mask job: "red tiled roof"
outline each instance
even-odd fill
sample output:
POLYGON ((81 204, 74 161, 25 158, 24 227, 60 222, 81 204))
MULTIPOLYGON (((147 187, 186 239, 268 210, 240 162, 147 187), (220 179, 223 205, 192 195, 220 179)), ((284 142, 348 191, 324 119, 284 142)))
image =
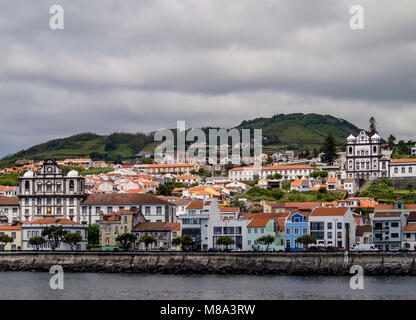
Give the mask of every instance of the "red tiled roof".
POLYGON ((324 208, 317 208, 312 212, 311 216, 344 216, 346 212, 347 212, 349 208, 347 207, 326 207, 324 208))

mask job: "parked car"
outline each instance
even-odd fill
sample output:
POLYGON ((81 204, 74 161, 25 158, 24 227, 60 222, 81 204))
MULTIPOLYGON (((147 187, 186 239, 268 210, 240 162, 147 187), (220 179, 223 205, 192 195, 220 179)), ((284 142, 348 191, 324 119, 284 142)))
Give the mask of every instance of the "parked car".
POLYGON ((410 251, 409 248, 408 248, 402 247, 404 248, 400 248, 399 251, 402 252, 409 252, 410 251))
POLYGON ((360 244, 358 245, 353 245, 353 247, 349 250, 352 251, 380 251, 372 244, 360 244))

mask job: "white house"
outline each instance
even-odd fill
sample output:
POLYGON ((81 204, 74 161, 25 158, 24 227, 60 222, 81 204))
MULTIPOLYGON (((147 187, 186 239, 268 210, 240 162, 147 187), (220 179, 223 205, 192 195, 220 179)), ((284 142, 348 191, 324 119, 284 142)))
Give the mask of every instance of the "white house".
POLYGON ((272 175, 278 173, 282 175, 284 180, 307 179, 311 173, 316 170, 314 167, 307 165, 284 165, 282 166, 270 166, 262 168, 261 174, 263 179, 267 179, 267 176, 272 175))
POLYGON ((245 220, 241 215, 240 217, 238 208, 220 208, 219 210, 217 205, 214 209, 209 212, 208 229, 208 248, 221 248, 216 243, 217 239, 223 236, 228 237, 234 240, 234 244, 227 247, 230 249, 239 249, 245 251, 247 250, 247 242, 246 238, 247 234, 247 226, 250 220, 245 220))
POLYGON ((392 159, 390 160, 389 169, 390 177, 395 178, 397 178, 416 177, 416 158, 412 158, 408 159, 392 159))
MULTIPOLYGON (((67 219, 53 218, 44 218, 22 223, 22 240, 23 250, 35 250, 36 248, 28 243, 30 238, 37 236, 41 236, 42 232, 45 227, 56 226, 62 226, 65 231, 72 233, 79 233, 82 238, 81 242, 74 246, 73 250, 85 250, 88 243, 87 236, 87 226, 67 219)), ((70 245, 63 242, 55 249, 58 251, 71 250, 70 245)), ((39 250, 46 251, 52 250, 48 242, 41 246, 39 250)))
POLYGON ((355 243, 356 235, 356 222, 350 208, 344 207, 318 207, 313 210, 309 218, 309 226, 310 234, 317 238, 317 243, 321 245, 328 246, 338 247, 347 249, 352 247, 355 243))

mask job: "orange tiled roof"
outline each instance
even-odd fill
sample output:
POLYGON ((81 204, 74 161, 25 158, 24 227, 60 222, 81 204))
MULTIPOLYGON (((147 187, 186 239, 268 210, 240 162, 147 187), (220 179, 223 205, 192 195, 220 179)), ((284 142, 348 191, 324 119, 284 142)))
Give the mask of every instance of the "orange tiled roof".
POLYGON ((345 207, 326 207, 324 208, 317 208, 312 212, 311 216, 344 216, 346 212, 347 212, 349 208, 345 207))

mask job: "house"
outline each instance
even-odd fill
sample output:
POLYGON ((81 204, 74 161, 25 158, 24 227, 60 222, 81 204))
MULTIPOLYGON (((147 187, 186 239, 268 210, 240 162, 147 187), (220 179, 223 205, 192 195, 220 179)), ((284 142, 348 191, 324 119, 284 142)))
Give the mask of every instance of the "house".
POLYGON ((16 197, 18 194, 18 189, 20 189, 16 186, 0 186, 0 196, 16 197))
POLYGON ((100 221, 102 214, 110 214, 123 210, 135 210, 140 209, 142 213, 149 222, 176 222, 176 207, 174 203, 164 200, 161 198, 145 193, 124 194, 118 193, 116 194, 89 194, 82 201, 80 206, 82 221, 88 221, 88 224, 94 224, 100 221))
MULTIPOLYGON (((63 218, 52 218, 43 218, 32 221, 23 221, 21 226, 22 228, 22 246, 23 250, 36 250, 35 246, 29 245, 29 239, 36 236, 41 236, 42 232, 45 227, 56 226, 62 226, 65 231, 72 233, 79 233, 83 240, 72 248, 77 251, 86 250, 87 244, 87 226, 83 224, 67 219, 63 218)), ((66 251, 71 250, 70 245, 63 242, 62 241, 55 251, 66 251)), ((50 245, 47 240, 44 245, 40 246, 40 250, 45 251, 50 251, 52 250, 50 245)))
POLYGON ((401 247, 410 249, 411 250, 416 250, 416 224, 408 224, 403 227, 402 234, 402 242, 401 247))
POLYGON ((177 182, 183 183, 188 186, 193 184, 195 183, 199 184, 201 183, 201 179, 199 175, 192 175, 188 176, 177 176, 176 179, 177 182))
POLYGON ((389 165, 389 177, 394 178, 399 178, 416 177, 416 159, 414 158, 410 158, 408 159, 391 159, 389 165))
POLYGON ((19 220, 20 209, 19 204, 19 200, 17 197, 1 196, 0 197, 0 222, 4 223, 8 223, 10 224, 19 220))
POLYGON ((4 225, 0 225, 0 236, 5 234, 6 235, 7 235, 13 239, 13 242, 9 243, 7 243, 4 247, 0 245, 0 250, 9 250, 14 251, 23 249, 22 248, 22 227, 17 225, 16 226, 4 225))
POLYGON ((263 212, 266 213, 272 213, 285 212, 285 205, 284 203, 280 203, 273 201, 264 201, 260 202, 263 204, 263 212))
POLYGON ((406 217, 403 211, 393 211, 389 212, 383 211, 375 211, 372 221, 373 235, 373 243, 377 249, 387 251, 401 248, 402 244, 402 230, 406 223, 406 217))
POLYGON ((154 249, 167 250, 172 248, 172 239, 180 235, 180 223, 151 222, 143 222, 138 224, 133 228, 132 233, 136 235, 137 239, 135 245, 136 250, 154 249), (156 243, 151 244, 150 247, 146 248, 145 244, 140 242, 140 239, 146 235, 150 236, 155 237, 156 243))
POLYGON ((220 245, 217 245, 216 241, 221 237, 228 237, 234 240, 234 244, 227 247, 230 249, 234 249, 247 250, 246 242, 248 221, 244 220, 240 214, 239 209, 235 207, 215 207, 209 212, 208 229, 208 249, 213 248, 222 249, 220 245))
POLYGON ((344 182, 344 189, 347 191, 348 195, 353 195, 358 191, 359 187, 358 182, 354 179, 345 179, 344 182))
POLYGON ((99 231, 99 240, 100 250, 105 251, 110 251, 119 250, 119 245, 115 239, 120 235, 126 233, 132 233, 132 231, 137 224, 146 222, 146 220, 142 213, 137 209, 133 210, 120 210, 116 212, 109 214, 103 214, 100 216, 99 231))
POLYGON ((256 250, 266 250, 267 245, 261 244, 258 240, 260 237, 269 235, 275 239, 273 243, 268 247, 277 251, 284 251, 284 246, 282 234, 281 235, 282 228, 280 228, 277 220, 278 216, 277 214, 269 214, 261 213, 256 215, 250 214, 244 215, 244 219, 248 220, 249 222, 247 226, 247 250, 251 251, 256 250))
POLYGON ((191 170, 199 171, 199 165, 194 163, 171 163, 169 164, 151 164, 146 166, 145 171, 148 174, 162 174, 167 173, 178 174, 191 175, 191 170))
POLYGON ((372 229, 372 225, 357 225, 356 230, 356 239, 355 241, 357 245, 362 244, 372 244, 373 242, 373 236, 372 229))
POLYGON ((194 249, 200 249, 204 251, 208 250, 208 224, 209 216, 211 211, 215 211, 219 212, 218 208, 218 204, 216 199, 211 199, 209 200, 194 200, 189 203, 186 208, 185 213, 178 216, 178 219, 181 224, 182 235, 188 235, 192 237, 194 241, 194 249))
POLYGON ((253 166, 249 166, 251 167, 239 167, 231 169, 228 172, 229 176, 229 181, 252 181, 254 180, 256 175, 256 171, 253 166))
POLYGON ((282 166, 270 166, 262 168, 261 174, 263 179, 267 179, 267 176, 272 175, 278 173, 282 175, 284 180, 294 180, 299 178, 304 179, 308 178, 311 173, 316 170, 314 167, 307 165, 284 165, 282 166))
POLYGON ((336 177, 329 177, 327 183, 327 190, 330 191, 330 190, 334 191, 338 190, 341 186, 341 180, 336 177))
POLYGON ((295 251, 303 249, 303 244, 295 242, 298 238, 304 235, 309 234, 309 230, 308 215, 298 212, 294 212, 289 215, 285 221, 285 226, 284 224, 285 232, 285 251, 295 251))
POLYGON ((346 207, 320 207, 314 209, 309 217, 309 226, 310 234, 316 237, 318 245, 338 247, 348 249, 354 246, 356 234, 356 223, 352 211, 346 207))
POLYGON ((310 183, 309 185, 309 180, 301 179, 297 179, 293 181, 292 181, 290 185, 290 190, 293 191, 297 191, 301 192, 305 191, 309 191, 310 183))

